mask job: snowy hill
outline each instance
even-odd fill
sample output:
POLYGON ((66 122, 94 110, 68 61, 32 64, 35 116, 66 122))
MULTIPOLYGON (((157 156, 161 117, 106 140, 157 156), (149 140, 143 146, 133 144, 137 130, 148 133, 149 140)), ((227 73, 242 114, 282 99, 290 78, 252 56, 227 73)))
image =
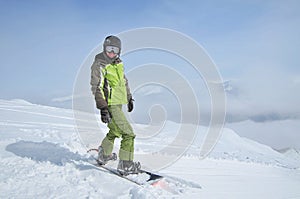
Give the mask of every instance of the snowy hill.
POLYGON ((293 148, 288 148, 284 149, 278 151, 280 152, 287 157, 291 159, 299 162, 300 160, 300 150, 293 148))
MULTIPOLYGON (((197 189, 187 186, 176 195, 154 187, 139 187, 105 172, 93 169, 87 161, 86 149, 81 142, 76 130, 72 110, 62 109, 32 104, 23 100, 0 100, 0 165, 1 169, 0 180, 0 198, 7 198, 96 198, 211 198, 299 198, 300 172, 298 168, 300 164, 296 151, 283 154, 275 151, 269 147, 239 136, 234 131, 224 128, 222 136, 212 153, 205 160, 200 160, 198 156, 200 147, 208 127, 198 127, 198 134, 190 148, 182 157, 167 167, 159 171, 162 174, 175 177, 183 182, 191 182, 201 185, 202 189, 197 189)), ((161 132, 150 139, 137 139, 135 150, 141 154, 155 151, 173 139, 175 130, 181 125, 168 121, 161 132)), ((106 126, 100 125, 100 132, 106 132, 106 126)), ((140 129, 148 129, 143 125, 137 125, 140 129)), ((89 122, 85 121, 88 128, 89 122)), ((167 156, 173 154, 163 154, 167 156)))
POLYGON ((275 165, 290 168, 296 168, 300 167, 300 161, 280 153, 268 146, 261 144, 250 139, 240 137, 233 131, 229 129, 225 129, 220 140, 219 141, 214 150, 210 155, 211 157, 229 159, 235 159, 241 161, 261 163, 269 165, 275 165))

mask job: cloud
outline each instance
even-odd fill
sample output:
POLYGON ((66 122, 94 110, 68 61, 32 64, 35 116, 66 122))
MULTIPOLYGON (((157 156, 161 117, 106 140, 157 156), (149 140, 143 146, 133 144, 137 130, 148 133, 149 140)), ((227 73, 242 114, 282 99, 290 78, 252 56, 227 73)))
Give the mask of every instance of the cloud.
POLYGON ((62 97, 54 98, 50 101, 55 102, 68 102, 72 100, 73 96, 74 95, 71 95, 69 96, 62 97))
POLYGON ((136 94, 138 95, 147 96, 152 95, 159 94, 163 92, 163 88, 158 86, 152 86, 148 85, 150 86, 145 86, 140 89, 137 90, 136 94))
POLYGON ((227 91, 227 102, 228 106, 227 110, 228 120, 232 122, 250 119, 257 122, 261 122, 278 120, 282 120, 300 118, 300 108, 298 104, 300 99, 300 94, 296 91, 300 89, 300 84, 296 82, 292 74, 275 69, 271 70, 261 67, 253 67, 251 70, 247 70, 247 75, 244 75, 237 79, 231 82, 232 89, 236 91, 234 95, 227 91))

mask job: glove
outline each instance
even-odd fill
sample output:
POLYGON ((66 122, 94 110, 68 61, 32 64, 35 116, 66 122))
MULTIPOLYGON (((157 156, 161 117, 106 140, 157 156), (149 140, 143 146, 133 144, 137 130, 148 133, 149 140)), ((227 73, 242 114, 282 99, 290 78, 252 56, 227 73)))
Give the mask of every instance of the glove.
POLYGON ((131 112, 132 111, 134 107, 133 103, 134 99, 132 98, 130 98, 127 105, 128 109, 128 112, 131 112))
POLYGON ((109 123, 111 120, 111 116, 107 108, 102 109, 100 110, 101 114, 101 121, 104 123, 109 123))

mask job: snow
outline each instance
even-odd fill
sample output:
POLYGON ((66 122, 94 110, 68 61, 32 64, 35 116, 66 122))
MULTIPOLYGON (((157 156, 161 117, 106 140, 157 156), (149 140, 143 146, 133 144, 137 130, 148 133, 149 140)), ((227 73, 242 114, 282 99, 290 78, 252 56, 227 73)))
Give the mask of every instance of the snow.
MULTIPOLYGON (((44 106, 32 104, 23 100, 0 100, 0 198, 145 198, 288 198, 300 198, 300 165, 299 152, 295 150, 290 150, 280 153, 267 146, 239 136, 231 129, 225 128, 219 141, 211 154, 203 160, 199 158, 199 152, 207 127, 202 126, 198 127, 198 133, 189 149, 186 153, 158 172, 177 182, 181 186, 175 186, 176 193, 149 185, 141 186, 136 185, 109 173, 95 168, 88 161, 88 155, 77 133, 72 110, 44 106)), ((159 150, 172 141, 174 133, 180 124, 168 121, 160 133, 154 135, 148 139, 137 139, 135 150, 139 154, 154 152, 159 150)), ((106 132, 106 127, 101 124, 99 133, 106 132)), ((143 125, 137 125, 140 131, 147 128, 143 125)), ((175 154, 161 154, 166 158, 175 154)))

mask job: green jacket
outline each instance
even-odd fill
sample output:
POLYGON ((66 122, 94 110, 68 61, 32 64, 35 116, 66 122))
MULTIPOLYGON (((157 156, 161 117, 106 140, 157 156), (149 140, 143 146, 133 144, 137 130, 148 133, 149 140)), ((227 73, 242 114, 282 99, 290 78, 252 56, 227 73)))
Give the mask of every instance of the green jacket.
POLYGON ((118 58, 112 63, 106 58, 103 53, 97 54, 94 61, 91 67, 91 79, 90 83, 92 92, 95 97, 96 104, 98 109, 106 108, 111 105, 127 104, 129 99, 132 97, 130 91, 127 79, 124 73, 124 67, 122 61, 118 58))

